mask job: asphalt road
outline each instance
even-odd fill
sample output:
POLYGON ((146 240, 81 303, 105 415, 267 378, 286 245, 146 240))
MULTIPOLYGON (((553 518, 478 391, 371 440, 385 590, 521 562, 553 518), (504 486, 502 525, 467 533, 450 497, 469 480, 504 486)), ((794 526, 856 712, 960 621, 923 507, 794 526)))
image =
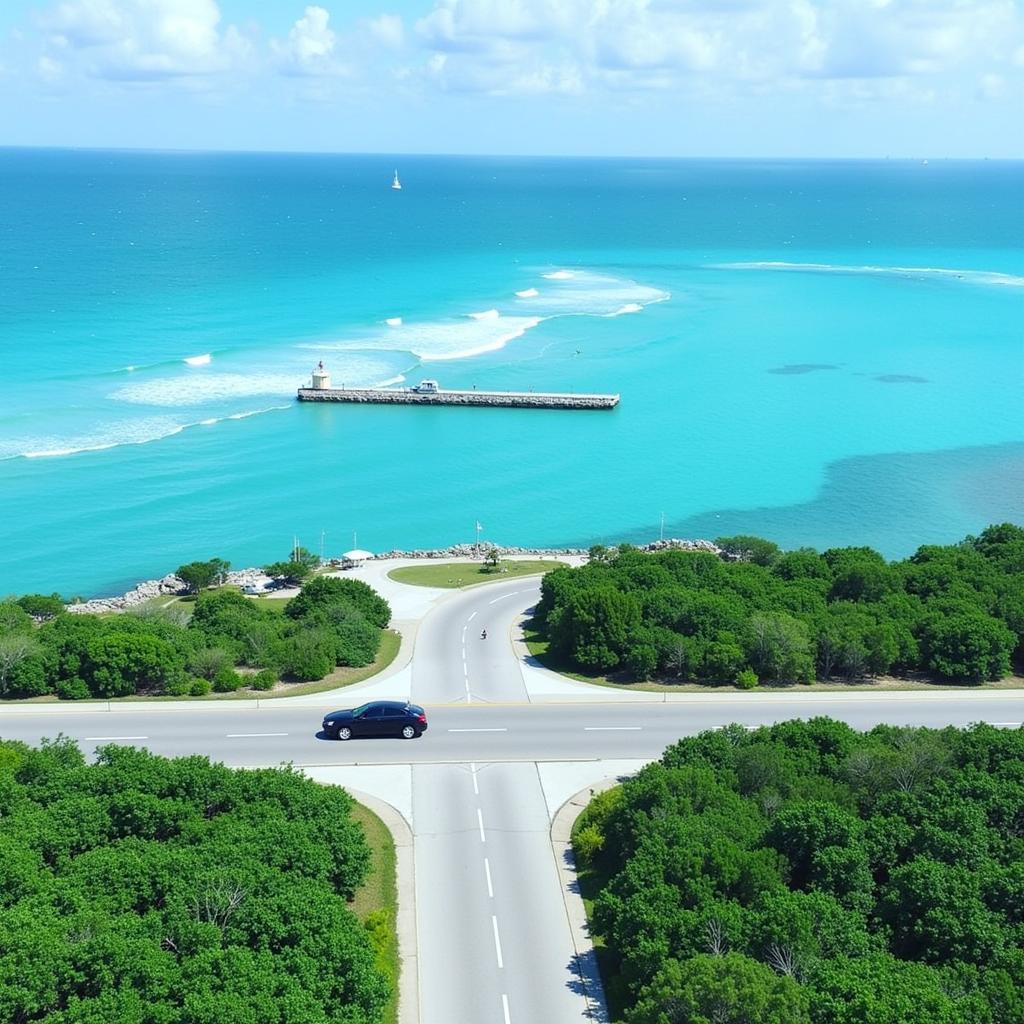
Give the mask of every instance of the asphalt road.
MULTIPOLYGON (((574 973, 572 939, 549 835, 552 807, 541 781, 537 762, 594 762, 574 768, 572 778, 584 786, 608 775, 606 761, 655 758, 677 738, 734 722, 752 727, 785 719, 830 715, 863 730, 879 723, 937 726, 985 721, 1008 727, 1024 722, 1024 698, 1013 691, 846 695, 846 699, 814 693, 758 693, 726 698, 699 695, 682 703, 622 702, 621 695, 594 687, 592 694, 574 692, 571 702, 530 703, 529 686, 508 637, 514 621, 537 597, 536 581, 514 580, 451 595, 425 617, 417 635, 410 677, 412 698, 427 707, 430 729, 419 739, 328 741, 318 733, 323 714, 339 705, 266 700, 259 708, 208 703, 180 709, 150 705, 118 705, 112 712, 71 706, 0 712, 0 736, 33 742, 62 733, 79 741, 87 753, 106 743, 136 744, 168 756, 201 753, 235 766, 262 766, 288 762, 304 767, 365 765, 388 781, 406 764, 414 839, 421 1020, 424 1024, 559 1024, 592 1019, 574 973)), ((373 683, 372 697, 386 697, 386 682, 373 683)), ((349 703, 365 699, 355 687, 349 703)))
POLYGON ((419 740, 359 739, 341 742, 324 739, 318 730, 326 707, 291 707, 280 701, 266 703, 260 710, 232 709, 230 703, 200 706, 190 711, 167 711, 154 707, 108 712, 23 713, 0 717, 0 736, 34 743, 59 733, 77 739, 87 751, 108 742, 137 744, 167 756, 201 753, 235 766, 262 766, 288 762, 301 766, 317 765, 467 763, 471 761, 559 761, 657 757, 675 739, 732 722, 753 726, 789 719, 829 715, 864 730, 882 722, 911 725, 964 725, 979 721, 1012 727, 1024 721, 1024 699, 1015 693, 989 691, 963 697, 866 696, 855 701, 833 702, 819 696, 793 697, 772 694, 743 703, 710 700, 684 704, 653 703, 427 706, 429 729, 419 740))

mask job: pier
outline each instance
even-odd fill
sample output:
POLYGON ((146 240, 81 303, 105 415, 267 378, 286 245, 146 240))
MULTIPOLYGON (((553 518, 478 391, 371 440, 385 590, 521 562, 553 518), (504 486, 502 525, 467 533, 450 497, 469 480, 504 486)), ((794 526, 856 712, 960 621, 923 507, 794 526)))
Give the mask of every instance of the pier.
POLYGON ((411 388, 332 388, 328 374, 321 366, 313 372, 312 386, 299 388, 297 394, 298 400, 308 402, 336 402, 362 404, 473 406, 519 408, 603 410, 616 408, 621 397, 617 394, 515 392, 441 389, 436 381, 426 380, 411 388))

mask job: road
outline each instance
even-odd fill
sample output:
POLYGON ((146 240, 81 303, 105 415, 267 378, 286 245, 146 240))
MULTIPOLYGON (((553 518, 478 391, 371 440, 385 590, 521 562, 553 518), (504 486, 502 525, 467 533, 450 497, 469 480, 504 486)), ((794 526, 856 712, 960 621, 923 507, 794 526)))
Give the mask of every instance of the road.
POLYGON ((677 738, 735 721, 751 727, 791 718, 830 715, 863 730, 881 722, 937 726, 984 721, 1011 727, 1024 722, 1024 700, 1017 691, 968 691, 830 695, 810 693, 711 695, 675 695, 672 703, 562 680, 523 664, 509 640, 514 624, 538 594, 536 581, 512 580, 446 596, 421 621, 410 668, 351 688, 342 698, 264 701, 257 707, 229 702, 179 706, 121 704, 109 711, 65 706, 2 712, 0 735, 32 742, 61 733, 78 740, 87 752, 104 743, 135 743, 167 756, 201 753, 238 767, 291 762, 318 778, 374 792, 405 815, 413 831, 419 978, 419 1020, 425 1024, 557 1024, 602 1018, 589 1007, 576 973, 574 943, 550 837, 553 812, 572 794, 628 766, 654 759, 677 738), (429 730, 418 740, 327 741, 317 731, 325 710, 384 696, 411 697, 428 708, 429 730))

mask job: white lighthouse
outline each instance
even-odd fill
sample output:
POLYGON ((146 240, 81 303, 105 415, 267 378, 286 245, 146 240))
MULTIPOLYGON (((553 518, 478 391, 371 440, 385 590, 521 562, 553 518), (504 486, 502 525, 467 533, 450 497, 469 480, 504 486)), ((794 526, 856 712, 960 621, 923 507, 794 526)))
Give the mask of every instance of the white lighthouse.
POLYGON ((324 366, 321 360, 313 370, 311 376, 311 390, 327 390, 331 389, 331 380, 329 371, 324 366))

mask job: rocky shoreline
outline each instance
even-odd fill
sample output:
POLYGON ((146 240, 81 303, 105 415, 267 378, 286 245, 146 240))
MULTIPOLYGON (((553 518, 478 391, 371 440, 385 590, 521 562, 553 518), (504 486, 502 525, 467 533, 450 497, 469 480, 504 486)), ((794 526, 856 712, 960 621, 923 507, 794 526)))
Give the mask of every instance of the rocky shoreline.
MULTIPOLYGON (((469 543, 454 545, 440 549, 393 550, 373 555, 373 560, 406 559, 439 560, 457 558, 480 558, 484 552, 496 549, 501 557, 521 556, 550 557, 587 555, 589 549, 568 547, 558 548, 537 548, 497 545, 485 543, 478 546, 469 543)), ((143 581, 131 590, 120 596, 95 598, 65 606, 69 612, 77 614, 96 614, 128 611, 161 596, 173 597, 185 593, 187 589, 183 581, 174 574, 169 574, 159 579, 143 581)), ((723 557, 723 550, 710 541, 670 538, 637 545, 639 550, 650 552, 672 549, 691 551, 703 551, 723 557)), ((228 571, 224 583, 244 588, 248 586, 262 587, 272 581, 260 567, 228 571)), ((333 560, 328 564, 339 565, 341 560, 333 560)))

